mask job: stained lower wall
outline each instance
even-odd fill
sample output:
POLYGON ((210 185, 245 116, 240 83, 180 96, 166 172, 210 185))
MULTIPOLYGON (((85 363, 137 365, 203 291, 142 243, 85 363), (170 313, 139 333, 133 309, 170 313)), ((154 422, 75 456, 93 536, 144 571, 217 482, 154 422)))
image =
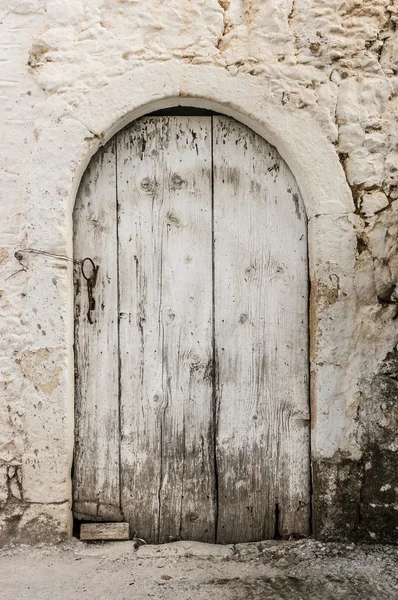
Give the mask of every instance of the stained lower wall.
MULTIPOLYGON (((73 425, 70 391, 72 384, 70 327, 70 274, 64 261, 24 254, 19 262, 13 253, 29 246, 70 256, 72 190, 88 147, 100 143, 103 132, 90 124, 106 117, 108 92, 126 77, 139 79, 143 98, 150 87, 154 99, 163 95, 155 78, 137 76, 145 68, 174 64, 190 67, 212 66, 217 72, 256 91, 258 112, 272 106, 292 118, 308 117, 309 128, 319 128, 341 162, 353 199, 353 211, 329 219, 326 213, 311 215, 313 325, 312 330, 313 430, 314 527, 317 537, 395 542, 397 538, 396 413, 396 347, 398 340, 398 273, 397 242, 398 157, 397 0, 203 0, 194 4, 189 0, 145 1, 115 0, 9 0, 0 6, 1 186, 0 298, 2 400, 0 404, 0 506, 1 542, 58 540, 70 535, 70 477, 73 425), (101 116, 93 104, 90 119, 81 120, 81 107, 94 95, 104 97, 101 116), (65 170, 65 154, 69 147, 76 157, 65 170), (355 232, 355 244, 344 242, 348 230, 355 232)), ((304 174, 296 170, 297 181, 317 169, 304 146, 300 151, 304 174)), ((219 79, 215 76, 202 84, 216 89, 219 79)), ((296 141, 292 132, 291 156, 295 156, 296 141)), ((320 195, 324 184, 321 174, 318 182, 320 195)))
POLYGON ((398 468, 397 442, 398 378, 398 352, 395 348, 385 359, 371 379, 362 383, 361 401, 358 407, 358 435, 361 447, 361 456, 357 461, 345 456, 340 453, 332 459, 315 460, 313 467, 313 485, 316 510, 314 526, 319 538, 336 540, 345 539, 363 542, 396 543, 397 521, 396 485, 398 468))

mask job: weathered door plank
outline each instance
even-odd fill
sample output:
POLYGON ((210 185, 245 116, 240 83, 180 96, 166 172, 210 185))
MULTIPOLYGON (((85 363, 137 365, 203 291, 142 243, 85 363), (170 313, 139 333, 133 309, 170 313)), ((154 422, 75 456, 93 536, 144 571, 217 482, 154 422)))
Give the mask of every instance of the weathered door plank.
POLYGON ((217 362, 218 398, 217 464, 218 474, 218 542, 224 543, 272 538, 275 532, 308 534, 309 501, 309 426, 308 389, 307 258, 306 219, 303 204, 293 176, 274 148, 248 128, 228 117, 213 117, 214 135, 215 334, 217 362))
POLYGON ((129 531, 129 523, 123 523, 119 522, 117 523, 112 522, 108 523, 87 523, 81 524, 80 531, 80 539, 87 541, 100 541, 127 540, 130 538, 129 531))
MULTIPOLYGON (((93 291, 96 305, 91 314, 93 324, 89 323, 87 316, 88 306, 87 282, 83 278, 79 267, 75 267, 75 358, 76 362, 75 411, 75 441, 73 494, 75 516, 81 519, 120 520, 119 499, 119 411, 118 388, 118 337, 117 324, 118 312, 116 206, 116 172, 115 141, 113 140, 99 151, 91 162, 84 175, 78 192, 74 214, 74 241, 75 257, 79 259, 90 257, 99 268, 96 285, 93 291)), ((85 269, 90 273, 90 265, 86 262, 85 269)))
POLYGON ((303 204, 292 174, 273 148, 243 125, 225 117, 213 117, 213 155, 211 117, 154 117, 141 119, 123 131, 96 155, 83 179, 77 199, 74 220, 75 256, 90 256, 100 268, 94 294, 96 302, 92 325, 87 322, 87 284, 76 269, 76 439, 74 481, 74 513, 79 519, 129 520, 132 534, 153 542, 181 538, 225 543, 272 538, 275 534, 308 533, 309 499, 309 469, 307 275, 306 219, 303 204), (119 411, 118 318, 120 331, 121 415, 119 411), (120 311, 118 305, 117 270, 120 276, 120 311), (118 195, 119 228, 116 223, 116 195, 118 195), (121 447, 119 456, 119 417, 121 422, 121 447), (212 159, 215 192, 212 199, 212 159))
POLYGON ((153 542, 180 538, 214 542, 215 524, 212 411, 212 334, 211 119, 207 117, 152 117, 139 120, 118 135, 118 166, 120 297, 121 399, 122 439, 121 443, 122 503, 124 514, 138 536, 153 542))

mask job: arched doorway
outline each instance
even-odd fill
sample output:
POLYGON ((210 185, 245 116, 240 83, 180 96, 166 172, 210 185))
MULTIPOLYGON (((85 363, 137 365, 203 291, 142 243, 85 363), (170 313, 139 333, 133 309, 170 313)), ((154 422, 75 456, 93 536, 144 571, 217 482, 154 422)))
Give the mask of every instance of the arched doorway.
POLYGON ((81 182, 74 213, 75 256, 89 256, 99 268, 90 304, 86 281, 77 272, 75 277, 76 437, 74 476, 74 511, 77 518, 96 520, 129 520, 132 532, 152 543, 180 538, 223 543, 265 539, 280 535, 309 533, 310 490, 309 482, 308 307, 307 236, 305 211, 295 179, 274 148, 258 135, 229 117, 202 113, 186 115, 157 115, 140 118, 112 138, 93 158, 81 182))

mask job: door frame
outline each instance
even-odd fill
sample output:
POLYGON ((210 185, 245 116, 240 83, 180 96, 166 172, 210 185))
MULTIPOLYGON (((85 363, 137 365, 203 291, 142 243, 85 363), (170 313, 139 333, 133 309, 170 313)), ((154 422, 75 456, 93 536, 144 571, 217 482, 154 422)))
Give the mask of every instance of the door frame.
MULTIPOLYGON (((236 77, 221 67, 208 64, 196 65, 173 60, 139 66, 119 77, 112 78, 107 86, 92 90, 77 99, 72 111, 68 113, 56 95, 50 96, 39 109, 40 134, 27 164, 28 181, 23 198, 26 218, 21 235, 26 234, 27 247, 39 248, 45 246, 50 251, 72 255, 72 212, 81 177, 96 150, 128 123, 148 113, 174 106, 193 106, 225 114, 243 123, 276 147, 296 178, 307 211, 311 295, 310 300, 311 415, 312 419, 311 454, 313 466, 340 456, 358 460, 356 411, 359 364, 357 355, 351 351, 351 340, 355 338, 355 318, 356 296, 354 285, 356 241, 354 207, 350 189, 333 143, 334 132, 322 128, 322 115, 269 98, 267 79, 239 73, 236 77)), ((46 344, 54 347, 59 353, 60 374, 56 390, 52 394, 52 404, 57 406, 56 414, 49 415, 45 432, 40 427, 40 446, 51 448, 33 473, 39 495, 31 494, 31 502, 46 500, 46 506, 61 506, 56 528, 60 538, 71 534, 71 473, 74 439, 73 283, 72 269, 69 264, 67 269, 59 269, 57 295, 44 269, 31 269, 29 276, 30 301, 37 306, 36 320, 46 322, 49 302, 53 312, 61 316, 64 324, 46 344)), ((315 493, 315 535, 327 521, 329 515, 317 514, 316 496, 333 491, 326 472, 315 493)), ((32 347, 43 347, 43 340, 36 331, 27 335, 32 347)), ((28 434, 33 441, 36 435, 34 427, 28 434)), ((43 503, 43 515, 49 514, 43 503)))

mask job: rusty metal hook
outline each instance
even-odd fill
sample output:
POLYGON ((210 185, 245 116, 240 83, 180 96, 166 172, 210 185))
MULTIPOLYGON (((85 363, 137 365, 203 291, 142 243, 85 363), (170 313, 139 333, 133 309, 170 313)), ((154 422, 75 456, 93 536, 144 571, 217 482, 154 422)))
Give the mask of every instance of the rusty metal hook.
POLYGON ((86 281, 91 281, 92 288, 93 287, 94 287, 96 282, 97 274, 99 267, 100 266, 96 266, 94 262, 90 257, 85 257, 81 262, 81 271, 83 276, 86 281), (84 268, 86 261, 90 262, 92 267, 92 274, 88 277, 85 272, 84 268))
POLYGON ((90 324, 94 324, 91 317, 91 313, 95 308, 95 300, 93 296, 92 291, 96 283, 99 266, 96 266, 93 261, 90 257, 87 257, 81 261, 81 271, 83 276, 87 283, 88 301, 87 319, 90 324), (90 276, 87 276, 84 269, 86 261, 90 262, 92 267, 92 272, 90 276))

